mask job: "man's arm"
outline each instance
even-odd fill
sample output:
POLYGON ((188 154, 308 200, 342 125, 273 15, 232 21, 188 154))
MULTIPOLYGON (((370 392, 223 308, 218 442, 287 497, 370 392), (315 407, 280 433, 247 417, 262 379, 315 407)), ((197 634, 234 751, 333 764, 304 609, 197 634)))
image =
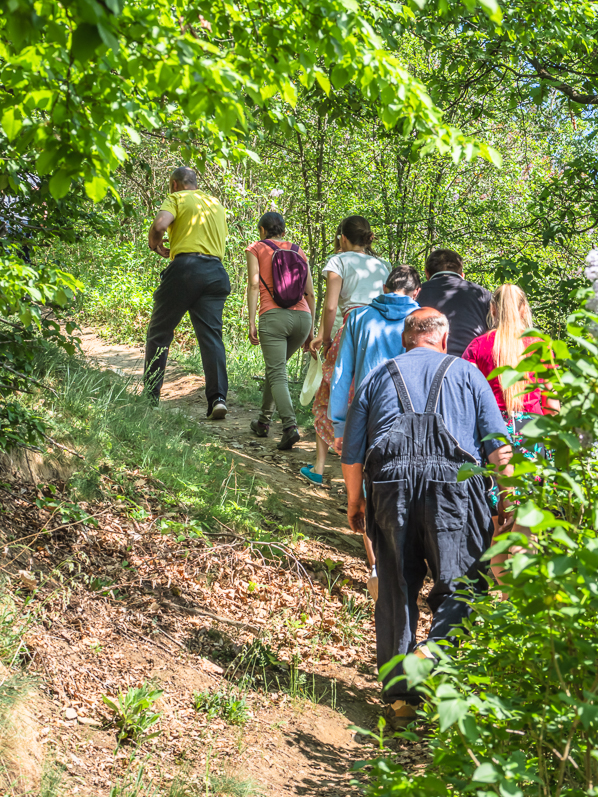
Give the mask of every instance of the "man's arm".
POLYGON ((502 479, 512 477, 514 468, 510 463, 512 456, 512 449, 510 445, 504 445, 493 450, 488 456, 488 462, 496 467, 495 476, 501 492, 498 508, 498 518, 499 528, 507 523, 511 523, 513 518, 512 513, 506 511, 512 506, 511 496, 513 489, 504 485, 502 479))
POLYGON ((175 216, 171 213, 167 211, 161 210, 157 215, 149 231, 148 240, 148 245, 151 250, 156 252, 162 256, 168 258, 170 257, 170 250, 163 245, 162 240, 168 228, 175 220, 175 216))

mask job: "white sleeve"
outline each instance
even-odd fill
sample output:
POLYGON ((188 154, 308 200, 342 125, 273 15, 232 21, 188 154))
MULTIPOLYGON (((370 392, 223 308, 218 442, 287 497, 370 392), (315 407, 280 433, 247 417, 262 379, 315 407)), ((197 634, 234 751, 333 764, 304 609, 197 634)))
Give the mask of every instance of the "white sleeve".
POLYGON ((323 273, 331 272, 336 274, 343 278, 344 278, 344 270, 345 272, 344 264, 341 257, 337 255, 333 255, 328 261, 326 265, 323 269, 323 273))

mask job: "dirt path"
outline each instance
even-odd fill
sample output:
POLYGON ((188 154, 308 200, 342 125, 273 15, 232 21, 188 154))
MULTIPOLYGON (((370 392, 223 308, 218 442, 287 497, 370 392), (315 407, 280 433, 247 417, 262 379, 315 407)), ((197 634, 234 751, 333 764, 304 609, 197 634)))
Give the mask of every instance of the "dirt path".
MULTIPOLYGON (((253 694, 251 720, 240 729, 218 719, 205 722, 190 708, 192 690, 228 688, 225 672, 218 664, 223 649, 238 649, 243 640, 226 625, 180 616, 168 609, 178 592, 155 588, 146 580, 144 589, 125 603, 99 601, 81 589, 66 608, 58 611, 50 637, 43 632, 29 644, 36 652, 59 698, 40 721, 55 729, 54 741, 57 759, 64 762, 75 792, 90 797, 103 797, 120 764, 109 755, 115 739, 112 731, 91 730, 85 723, 85 714, 101 716, 101 692, 114 694, 144 680, 158 680, 168 698, 162 707, 167 726, 151 759, 163 773, 175 771, 186 760, 195 773, 208 766, 255 778, 263 795, 305 795, 321 797, 353 797, 359 793, 350 771, 354 762, 376 754, 366 737, 358 735, 351 727, 375 729, 380 710, 380 690, 376 680, 374 632, 371 615, 363 619, 359 636, 351 642, 339 641, 335 635, 342 608, 341 596, 321 588, 322 600, 329 602, 322 610, 321 623, 330 623, 330 641, 309 649, 308 630, 297 630, 297 650, 301 649, 300 674, 313 693, 310 699, 264 689, 253 694), (70 705, 84 718, 65 723, 64 712, 70 705)), ((229 396, 230 413, 225 422, 206 421, 202 378, 184 373, 174 361, 168 366, 163 394, 163 407, 181 410, 232 454, 236 464, 272 487, 287 512, 306 537, 294 549, 307 567, 329 557, 339 562, 350 593, 363 602, 367 571, 361 538, 346 527, 345 496, 338 457, 331 457, 331 487, 317 488, 298 477, 300 465, 312 460, 316 436, 308 432, 292 451, 281 453, 274 448, 281 431, 277 423, 269 440, 257 440, 248 429, 256 408, 241 405, 233 394, 229 396)), ((141 377, 143 351, 135 347, 108 343, 89 329, 81 334, 84 353, 99 365, 135 379, 141 377)), ((125 515, 104 517, 93 549, 98 573, 110 572, 124 550, 122 538, 142 539, 134 522, 125 515)), ((203 593, 204 606, 231 615, 231 585, 238 583, 246 563, 238 555, 229 574, 225 563, 220 582, 203 593)), ((292 583, 285 587, 281 580, 292 576, 281 571, 276 589, 268 587, 270 606, 288 606, 293 617, 292 583)), ((177 580, 176 546, 166 538, 153 544, 169 546, 160 555, 165 581, 177 580)), ((422 746, 402 744, 402 764, 423 766, 422 746)), ((59 554, 64 559, 78 552, 75 538, 59 554)), ((126 558, 138 555, 141 569, 144 553, 138 542, 126 558)), ((256 604, 235 592, 236 606, 256 604)), ((428 620, 424 603, 420 633, 423 638, 428 620)), ((271 623, 264 608, 262 623, 271 623)))
MULTIPOLYGON (((224 422, 209 422, 205 417, 207 406, 205 398, 203 377, 187 374, 171 358, 167 366, 161 402, 166 407, 178 407, 209 433, 217 436, 222 440, 224 448, 233 454, 238 463, 270 484, 275 484, 278 497, 299 521, 325 537, 333 544, 340 544, 353 551, 362 551, 361 538, 349 531, 346 521, 346 497, 339 458, 331 453, 328 460, 327 475, 331 485, 320 489, 298 476, 302 465, 313 463, 315 447, 315 431, 302 431, 302 440, 287 452, 279 452, 275 446, 282 433, 281 423, 277 420, 272 426, 269 439, 257 439, 248 426, 257 414, 256 408, 239 404, 233 391, 228 395, 229 414, 224 422)), ((108 343, 88 328, 80 335, 84 352, 101 366, 140 380, 143 370, 143 348, 108 343)))

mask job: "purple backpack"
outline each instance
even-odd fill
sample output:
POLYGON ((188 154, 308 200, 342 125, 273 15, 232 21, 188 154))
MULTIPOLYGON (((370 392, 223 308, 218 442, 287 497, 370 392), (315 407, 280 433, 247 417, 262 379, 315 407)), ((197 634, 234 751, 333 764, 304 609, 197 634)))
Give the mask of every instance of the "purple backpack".
POLYGON ((280 248, 270 240, 266 239, 262 241, 273 250, 272 265, 273 291, 270 290, 260 274, 260 279, 278 306, 287 309, 297 304, 304 296, 308 272, 308 264, 299 253, 299 247, 294 243, 290 249, 280 248))

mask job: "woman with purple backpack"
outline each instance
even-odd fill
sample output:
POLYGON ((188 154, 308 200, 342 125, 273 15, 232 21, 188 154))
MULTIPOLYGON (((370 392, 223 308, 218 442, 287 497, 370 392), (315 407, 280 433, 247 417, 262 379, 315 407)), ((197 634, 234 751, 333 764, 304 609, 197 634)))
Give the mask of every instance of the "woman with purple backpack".
POLYGON ((260 240, 250 245, 245 249, 248 269, 248 291, 249 339, 252 345, 261 345, 265 366, 265 379, 261 411, 258 419, 251 422, 251 429, 259 437, 268 437, 274 406, 278 411, 283 427, 282 437, 276 448, 280 450, 290 449, 300 438, 288 385, 286 363, 301 346, 307 351, 314 334, 315 298, 312 278, 305 253, 296 245, 284 240, 285 223, 281 213, 267 212, 259 219, 258 226, 260 240), (255 321, 259 297, 259 337, 255 321))

